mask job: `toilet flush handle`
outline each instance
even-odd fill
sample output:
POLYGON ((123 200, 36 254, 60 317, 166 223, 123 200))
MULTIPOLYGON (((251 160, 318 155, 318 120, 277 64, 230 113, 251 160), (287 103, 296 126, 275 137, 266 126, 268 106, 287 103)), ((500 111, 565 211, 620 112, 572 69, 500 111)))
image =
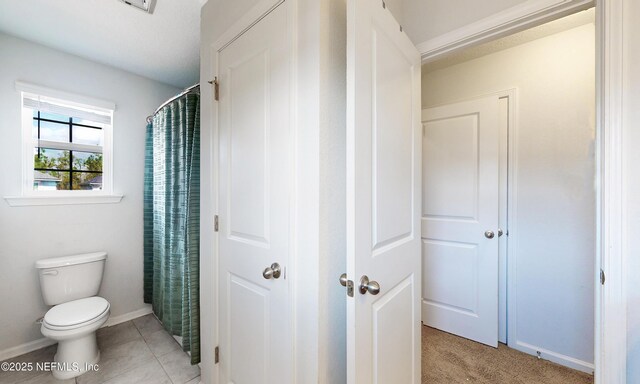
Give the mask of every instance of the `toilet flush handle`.
POLYGON ((47 270, 42 272, 42 275, 52 275, 54 276, 58 274, 58 271, 56 270, 47 270))

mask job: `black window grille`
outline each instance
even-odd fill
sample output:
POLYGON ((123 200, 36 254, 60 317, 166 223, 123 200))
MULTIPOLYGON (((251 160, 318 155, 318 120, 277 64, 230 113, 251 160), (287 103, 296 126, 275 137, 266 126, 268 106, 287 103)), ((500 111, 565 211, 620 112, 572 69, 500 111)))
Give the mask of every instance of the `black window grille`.
MULTIPOLYGON (((87 151, 79 151, 69 150, 69 157, 68 166, 63 168, 58 166, 54 168, 39 167, 36 165, 33 171, 46 172, 56 177, 60 177, 66 174, 69 177, 63 179, 68 180, 68 185, 61 180, 58 184, 58 190, 73 190, 92 189, 90 181, 102 176, 103 173, 101 160, 99 170, 95 169, 74 169, 74 152, 89 152, 87 151), (74 174, 79 174, 92 177, 90 179, 86 177, 74 180, 74 174)), ((37 125, 37 139, 41 140, 41 123, 44 122, 66 125, 68 130, 68 142, 74 144, 73 132, 75 127, 80 127, 99 130, 103 127, 85 124, 75 121, 73 117, 68 117, 68 120, 45 118, 41 117, 41 112, 37 111, 34 115, 33 119, 37 125)), ((40 159, 46 149, 38 144, 36 156, 40 159)), ((102 186, 102 179, 94 184, 102 186)))

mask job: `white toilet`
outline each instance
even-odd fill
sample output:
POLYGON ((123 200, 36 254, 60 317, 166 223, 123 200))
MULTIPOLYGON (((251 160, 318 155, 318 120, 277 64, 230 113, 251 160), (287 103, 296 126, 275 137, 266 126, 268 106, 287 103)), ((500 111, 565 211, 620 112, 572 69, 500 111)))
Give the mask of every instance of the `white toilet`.
POLYGON ((101 359, 97 345, 95 332, 107 321, 110 313, 110 303, 103 298, 97 296, 101 283, 107 256, 106 252, 94 253, 38 260, 35 265, 38 270, 41 288, 45 304, 53 306, 44 316, 41 328, 42 335, 58 342, 57 352, 54 358, 56 363, 51 372, 56 379, 69 379, 80 375, 91 369, 101 359))

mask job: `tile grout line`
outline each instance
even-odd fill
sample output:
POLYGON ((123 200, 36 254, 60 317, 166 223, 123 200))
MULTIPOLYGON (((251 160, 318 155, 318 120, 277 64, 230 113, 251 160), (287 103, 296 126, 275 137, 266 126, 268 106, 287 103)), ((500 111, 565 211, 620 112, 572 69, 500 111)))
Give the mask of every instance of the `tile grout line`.
MULTIPOLYGON (((152 352, 152 353, 165 373, 170 382, 174 384, 183 384, 187 383, 200 376, 200 374, 188 379, 184 382, 175 382, 168 373, 165 368, 161 361, 159 359, 160 357, 168 355, 174 352, 175 351, 169 351, 157 357, 153 351, 152 352)), ((173 338, 173 337, 167 330, 163 328, 164 329, 154 332, 152 333, 163 331, 173 338)), ((173 341, 179 346, 179 350, 183 352, 182 347, 175 339, 173 341)), ((148 344, 145 338, 145 343, 147 343, 147 347, 148 346, 150 350, 151 348, 148 344)))
MULTIPOLYGON (((174 384, 184 384, 182 383, 175 383, 171 377, 166 370, 159 358, 160 357, 155 354, 149 345, 147 340, 142 333, 135 323, 133 324, 141 335, 145 343, 150 350, 151 350, 152 354, 170 382, 174 384)), ((150 335, 157 332, 164 331, 165 333, 169 333, 168 332, 163 326, 161 329, 150 333, 150 335)), ((160 356, 162 356, 163 356, 169 353, 171 353, 171 351, 170 351, 160 356)), ((157 318, 156 316, 156 320, 159 321, 157 318)))
POLYGON ((155 358, 158 363, 168 379, 169 379, 170 382, 174 384, 178 384, 179 383, 174 383, 173 379, 172 379, 168 373, 165 368, 160 361, 157 356, 154 355, 155 358))

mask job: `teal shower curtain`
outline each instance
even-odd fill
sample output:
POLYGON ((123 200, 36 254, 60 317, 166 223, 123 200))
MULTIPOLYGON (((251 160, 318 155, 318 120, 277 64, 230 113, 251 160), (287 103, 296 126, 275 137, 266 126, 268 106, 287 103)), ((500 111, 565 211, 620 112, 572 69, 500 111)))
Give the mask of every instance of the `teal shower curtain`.
POLYGON ((199 265, 200 155, 200 98, 198 93, 188 93, 162 108, 153 118, 153 123, 147 125, 144 189, 144 302, 152 304, 154 313, 170 333, 182 337, 183 349, 190 352, 192 365, 200 362, 199 306, 199 265))

